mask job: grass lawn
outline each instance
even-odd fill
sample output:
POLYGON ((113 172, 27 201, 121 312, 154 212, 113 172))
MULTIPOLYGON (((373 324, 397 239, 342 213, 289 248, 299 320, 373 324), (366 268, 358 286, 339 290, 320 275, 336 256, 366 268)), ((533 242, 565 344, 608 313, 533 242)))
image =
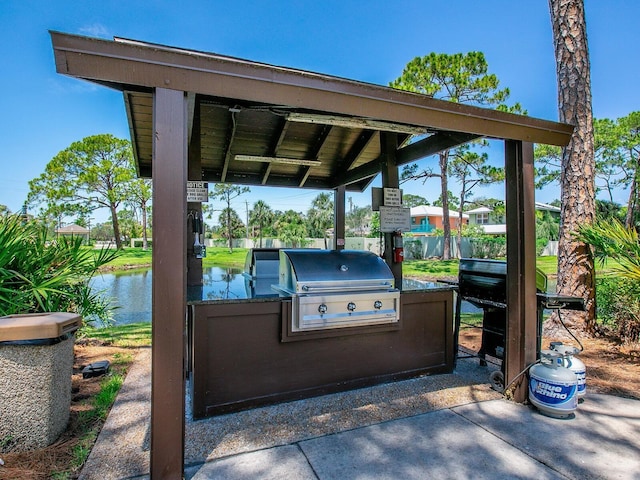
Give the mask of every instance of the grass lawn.
MULTIPOLYGON (((429 279, 457 277, 459 261, 457 259, 445 261, 439 260, 408 260, 403 263, 403 275, 410 277, 429 279)), ((537 257, 536 264, 546 275, 555 275, 557 271, 557 256, 546 256, 544 257, 537 257)))
MULTIPOLYGON (((207 247, 207 255, 203 260, 203 266, 214 266, 243 268, 247 251, 247 249, 241 248, 235 249, 230 254, 227 247, 207 247)), ((152 249, 146 251, 141 248, 133 248, 127 247, 122 250, 118 257, 108 264, 106 267, 111 270, 128 269, 139 267, 150 267, 152 263, 152 249)))
POLYGON ((94 338, 111 345, 118 347, 131 348, 146 347, 151 346, 151 322, 145 322, 143 323, 135 323, 117 326, 113 326, 101 328, 95 328, 90 326, 86 326, 81 329, 79 336, 81 338, 94 338))
POLYGON ((207 247, 206 254, 207 255, 203 260, 203 267, 210 267, 215 266, 244 269, 245 260, 248 249, 244 248, 234 248, 232 253, 229 252, 227 247, 207 247))
POLYGON ((423 277, 434 278, 439 277, 443 278, 450 277, 458 277, 458 267, 459 261, 456 259, 447 261, 437 260, 408 260, 403 263, 403 275, 409 277, 423 277))
MULTIPOLYGON (((428 259, 429 260, 406 260, 403 265, 403 272, 405 276, 424 279, 453 278, 458 276, 458 259, 445 261, 428 259)), ((243 269, 248 248, 235 248, 230 254, 227 247, 207 247, 207 255, 203 260, 203 267, 210 267, 214 266, 243 269)), ((118 257, 107 265, 108 269, 116 270, 140 267, 150 267, 152 262, 152 251, 139 248, 125 248, 118 257)), ((536 258, 536 266, 542 270, 546 275, 555 276, 557 272, 557 256, 542 256, 536 258)), ((605 264, 596 263, 597 273, 601 275, 613 273, 618 265, 615 260, 608 260, 605 264)))

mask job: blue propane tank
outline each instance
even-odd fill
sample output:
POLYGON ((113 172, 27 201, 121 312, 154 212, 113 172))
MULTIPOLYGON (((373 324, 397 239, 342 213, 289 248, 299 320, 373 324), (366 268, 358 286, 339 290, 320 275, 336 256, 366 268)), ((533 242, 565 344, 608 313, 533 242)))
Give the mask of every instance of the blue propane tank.
POLYGON ((578 380, 577 391, 578 401, 583 400, 586 393, 586 365, 578 358, 575 356, 579 353, 579 349, 573 346, 565 345, 561 342, 550 342, 550 349, 562 355, 561 365, 568 368, 576 374, 578 380))
POLYGON ((541 362, 532 366, 529 370, 529 400, 545 415, 556 418, 568 418, 576 411, 578 402, 577 391, 578 380, 575 373, 558 363, 562 356, 556 352, 544 349, 541 353, 541 362))

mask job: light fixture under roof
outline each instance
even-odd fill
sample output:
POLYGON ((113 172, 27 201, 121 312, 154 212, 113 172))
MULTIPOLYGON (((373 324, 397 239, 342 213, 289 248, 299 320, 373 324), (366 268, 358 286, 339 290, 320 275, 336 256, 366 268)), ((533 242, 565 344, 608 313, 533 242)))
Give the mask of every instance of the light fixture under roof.
POLYGON ((291 122, 308 123, 337 126, 347 128, 358 128, 407 134, 414 135, 423 135, 429 132, 429 128, 375 120, 361 117, 345 117, 334 115, 311 114, 292 112, 287 115, 287 120, 291 122))
POLYGON ((288 164, 302 166, 320 166, 323 162, 316 160, 298 159, 283 157, 271 157, 265 156, 247 155, 243 155, 239 154, 234 156, 234 159, 238 161, 252 162, 267 163, 284 164, 288 164))

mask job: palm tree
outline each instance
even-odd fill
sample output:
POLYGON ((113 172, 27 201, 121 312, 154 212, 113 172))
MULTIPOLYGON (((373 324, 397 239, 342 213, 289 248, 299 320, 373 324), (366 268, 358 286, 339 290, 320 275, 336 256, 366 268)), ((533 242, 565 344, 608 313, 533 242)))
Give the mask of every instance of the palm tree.
POLYGON ((333 226, 334 218, 334 206, 329 193, 321 193, 313 200, 307 214, 307 218, 310 229, 310 234, 312 237, 323 236, 325 249, 328 249, 327 238, 327 230, 333 226))
POLYGON ((294 248, 304 245, 307 232, 305 221, 302 214, 293 210, 288 210, 282 214, 276 222, 275 226, 277 230, 279 239, 286 244, 290 245, 294 248))
POLYGON ((274 214, 270 207, 262 200, 258 200, 254 205, 249 217, 249 224, 253 226, 257 226, 259 242, 259 247, 262 248, 262 241, 264 229, 265 227, 273 222, 274 214))

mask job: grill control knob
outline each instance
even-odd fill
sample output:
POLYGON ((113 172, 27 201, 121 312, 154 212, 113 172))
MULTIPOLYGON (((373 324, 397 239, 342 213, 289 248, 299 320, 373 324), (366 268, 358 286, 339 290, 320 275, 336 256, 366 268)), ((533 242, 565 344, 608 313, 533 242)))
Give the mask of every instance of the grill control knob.
POLYGON ((340 268, 340 271, 345 272, 347 272, 349 269, 350 268, 346 265, 342 264, 339 268, 340 268))
POLYGON ((349 302, 347 306, 347 309, 351 312, 355 311, 356 309, 356 304, 353 302, 349 302))
POLYGON ((374 303, 374 308, 379 310, 380 309, 382 308, 382 301, 378 300, 377 299, 374 303))
POLYGON ((322 304, 318 306, 318 310, 320 314, 325 314, 327 312, 328 308, 326 304, 322 304))

